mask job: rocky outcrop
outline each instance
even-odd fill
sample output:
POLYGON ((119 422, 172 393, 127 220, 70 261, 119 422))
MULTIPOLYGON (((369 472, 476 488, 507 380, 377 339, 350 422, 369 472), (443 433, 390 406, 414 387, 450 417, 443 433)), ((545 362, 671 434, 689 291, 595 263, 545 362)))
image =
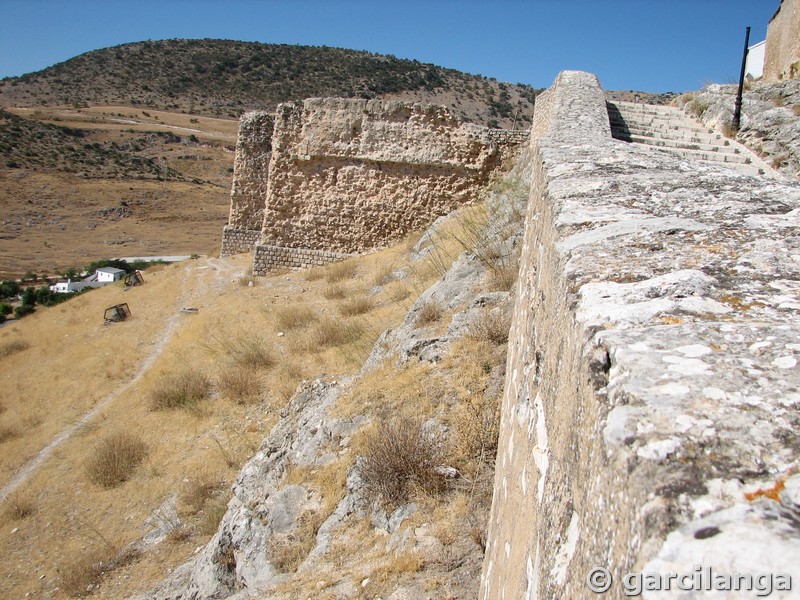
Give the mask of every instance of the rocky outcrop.
POLYGON ((492 173, 509 159, 527 138, 526 132, 494 130, 464 123, 443 107, 390 101, 326 98, 279 106, 275 118, 274 137, 270 119, 262 113, 247 114, 241 121, 233 188, 230 220, 223 237, 223 249, 244 247, 249 243, 256 223, 261 232, 254 256, 254 272, 258 275, 277 267, 306 267, 392 244, 411 231, 422 228, 461 205, 473 201, 492 173))
MULTIPOLYGON (((775 83, 753 82, 744 94, 740 129, 736 134, 736 140, 748 147, 785 176, 796 179, 800 178, 800 78, 775 83)), ((707 126, 722 131, 727 131, 732 120, 737 86, 713 84, 696 93, 687 94, 679 98, 679 103, 701 120, 707 126)))
POLYGON ((538 101, 530 157, 533 175, 510 340, 494 496, 480 598, 594 598, 587 579, 612 598, 624 598, 646 574, 664 590, 670 573, 687 576, 693 585, 714 586, 713 574, 751 573, 751 591, 769 579, 774 597, 789 598, 785 577, 800 581, 799 452, 797 429, 800 424, 798 313, 800 309, 800 186, 746 175, 610 139, 602 93, 594 75, 565 71, 538 101))
MULTIPOLYGON (((220 598, 258 598, 293 599, 299 597, 293 583, 295 577, 333 578, 343 568, 331 554, 333 546, 342 545, 354 518, 368 521, 372 529, 386 538, 375 553, 355 565, 344 565, 345 574, 327 591, 337 598, 363 598, 363 590, 352 582, 368 580, 384 555, 418 552, 430 565, 407 579, 387 597, 396 599, 429 597, 425 581, 446 575, 453 598, 472 598, 476 595, 484 551, 465 526, 458 541, 445 548, 433 532, 436 523, 406 528, 403 523, 419 510, 413 501, 388 512, 367 493, 357 465, 358 458, 351 450, 351 438, 376 417, 368 412, 351 418, 340 416, 336 405, 364 376, 388 363, 401 370, 416 362, 439 363, 454 342, 469 334, 487 310, 507 324, 510 311, 509 292, 481 292, 481 285, 491 265, 467 251, 459 255, 443 277, 420 296, 398 327, 383 332, 358 376, 333 382, 319 379, 303 382, 281 415, 281 419, 241 471, 234 485, 232 499, 215 535, 190 562, 180 567, 154 591, 141 598, 164 600, 194 600, 220 598), (306 522, 318 514, 325 517, 313 531, 304 531, 312 540, 299 563, 285 573, 271 551, 276 545, 300 536, 306 522), (338 466, 347 472, 341 497, 329 511, 322 510, 332 490, 322 490, 312 478, 290 477, 291 473, 316 471, 338 466), (431 301, 452 317, 444 332, 419 323, 419 312, 431 301)), ((490 225, 500 249, 511 251, 521 238, 520 208, 493 194, 489 196, 493 218, 490 225)), ((431 226, 411 252, 412 264, 435 252, 440 220, 431 226)), ((503 382, 502 364, 494 369, 487 391, 495 401, 503 382)), ((434 417, 424 424, 447 437, 447 428, 434 417)), ((454 468, 442 466, 442 477, 453 477, 454 468)), ((477 521, 485 523, 489 504, 485 504, 477 521)), ((407 278, 408 272, 396 272, 396 278, 407 278)), ((374 412, 385 410, 377 405, 374 412)))

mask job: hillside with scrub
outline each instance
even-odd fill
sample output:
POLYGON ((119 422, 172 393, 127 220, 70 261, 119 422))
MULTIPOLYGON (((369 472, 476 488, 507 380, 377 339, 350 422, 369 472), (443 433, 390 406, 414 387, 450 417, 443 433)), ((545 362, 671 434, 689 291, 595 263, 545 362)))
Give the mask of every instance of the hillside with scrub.
POLYGON ((202 259, 148 269, 146 284, 126 291, 118 284, 85 294, 0 328, 0 375, 4 382, 0 403, 2 524, 0 546, 4 559, 0 595, 114 598, 169 594, 170 585, 185 590, 214 577, 219 590, 230 592, 245 583, 227 563, 220 534, 251 510, 278 533, 266 549, 251 544, 253 569, 267 552, 275 597, 291 597, 299 589, 317 598, 335 597, 345 586, 377 598, 400 586, 468 598, 476 593, 489 507, 509 311, 507 295, 516 274, 515 240, 521 227, 519 179, 494 181, 483 203, 468 207, 394 247, 324 267, 254 278, 247 271, 248 256, 202 259), (266 467, 269 496, 296 498, 296 512, 280 518, 245 482, 266 467), (103 308, 124 300, 133 312, 130 320, 103 326, 103 308), (213 565, 207 577, 180 579, 209 559, 213 565))

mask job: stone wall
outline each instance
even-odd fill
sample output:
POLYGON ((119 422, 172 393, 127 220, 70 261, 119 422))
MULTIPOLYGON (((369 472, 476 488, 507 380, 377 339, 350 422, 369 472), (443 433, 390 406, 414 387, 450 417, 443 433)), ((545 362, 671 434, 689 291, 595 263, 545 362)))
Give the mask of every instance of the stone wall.
POLYGON ((271 158, 263 204, 263 223, 261 239, 254 271, 258 275, 273 267, 286 265, 269 262, 279 248, 290 248, 307 253, 283 252, 282 261, 293 255, 292 264, 307 263, 308 251, 324 251, 313 258, 349 255, 389 245, 461 205, 475 199, 493 171, 509 159, 528 136, 523 132, 505 132, 463 123, 442 107, 390 101, 327 98, 280 105, 276 114, 271 158))
POLYGON ((228 225, 223 228, 222 242, 220 256, 226 256, 253 251, 256 244, 260 239, 261 233, 261 229, 238 229, 228 225))
POLYGON ((271 141, 274 119, 271 114, 263 112, 251 112, 243 115, 240 119, 237 140, 231 194, 231 204, 228 224, 223 231, 221 256, 250 251, 259 239, 264 217, 264 206, 267 190, 268 172, 271 155, 271 141))
POLYGON ((782 0, 779 8, 770 21, 767 31, 764 73, 764 79, 770 81, 776 81, 780 79, 800 77, 800 0, 782 0))
MULTIPOLYGON (((800 587, 800 457, 800 369, 796 367, 800 351, 800 186, 751 177, 611 138, 602 92, 594 75, 565 71, 538 101, 529 157, 533 174, 509 346, 495 484, 480 598, 596 598, 586 582, 594 567, 606 568, 614 580, 604 598, 624 598, 638 580, 625 573, 683 574, 712 583, 706 573, 790 574, 794 591, 775 591, 770 597, 789 598, 800 587)), ((679 597, 672 579, 672 591, 644 597, 679 597)))
POLYGON ((346 258, 351 255, 322 250, 257 244, 254 249, 253 272, 261 274, 275 269, 284 268, 297 269, 318 266, 346 258))

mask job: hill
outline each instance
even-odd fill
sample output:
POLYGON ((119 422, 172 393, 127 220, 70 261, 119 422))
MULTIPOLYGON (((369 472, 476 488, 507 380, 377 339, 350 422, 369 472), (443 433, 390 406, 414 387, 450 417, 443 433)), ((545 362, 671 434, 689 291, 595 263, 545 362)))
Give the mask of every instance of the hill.
POLYGON ((203 39, 199 40, 174 39, 133 43, 92 51, 40 71, 0 81, 0 104, 8 106, 70 105, 74 106, 122 104, 237 118, 243 111, 254 109, 272 110, 280 102, 323 96, 358 97, 398 97, 449 105, 469 121, 511 128, 516 114, 518 124, 530 121, 536 90, 528 85, 498 83, 494 80, 416 61, 358 51, 333 48, 203 39))
MULTIPOLYGON (((8 168, 22 168, 38 170, 47 169, 81 174, 85 177, 113 177, 119 175, 138 178, 171 179, 184 179, 181 175, 172 168, 159 165, 150 158, 140 156, 129 151, 136 146, 136 141, 121 146, 114 142, 101 143, 89 140, 90 131, 44 123, 21 117, 0 109, 0 157, 8 168)), ((160 136, 174 142, 180 142, 180 136, 161 132, 160 136)), ((146 138, 140 138, 146 143, 146 138)))

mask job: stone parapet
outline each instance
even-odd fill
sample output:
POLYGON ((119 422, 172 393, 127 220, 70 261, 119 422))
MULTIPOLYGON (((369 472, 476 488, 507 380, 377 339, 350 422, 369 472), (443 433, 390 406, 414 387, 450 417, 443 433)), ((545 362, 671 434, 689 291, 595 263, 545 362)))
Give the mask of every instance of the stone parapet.
POLYGON ((800 583, 800 474, 800 392, 800 237, 800 186, 755 177, 611 139, 602 92, 593 75, 565 71, 548 92, 539 96, 528 160, 533 176, 509 344, 494 492, 480 598, 597 598, 586 582, 595 567, 607 569, 613 580, 603 598, 626 598, 638 581, 626 573, 654 573, 663 588, 668 572, 696 578, 698 566, 713 574, 767 574, 792 576, 792 591, 775 590, 770 597, 791 598, 800 583))
POLYGON ((263 244, 257 244, 254 249, 253 274, 257 276, 262 276, 273 270, 286 268, 293 269, 305 268, 322 265, 346 258, 351 255, 322 250, 303 248, 282 247, 263 244))
POLYGON ((260 239, 261 233, 260 229, 239 229, 229 226, 224 226, 223 231, 220 256, 225 256, 252 251, 255 245, 260 239))

